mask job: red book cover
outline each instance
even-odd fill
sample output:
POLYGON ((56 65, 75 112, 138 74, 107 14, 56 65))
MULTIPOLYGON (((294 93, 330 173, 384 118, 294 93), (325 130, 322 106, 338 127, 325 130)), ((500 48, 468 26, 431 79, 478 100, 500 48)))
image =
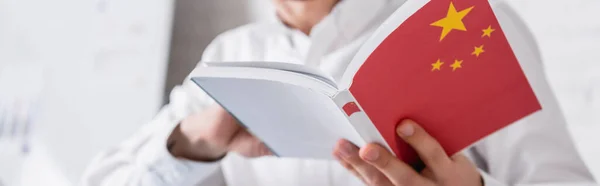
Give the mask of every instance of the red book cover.
MULTIPOLYGON (((521 68, 487 0, 432 0, 406 20, 381 43, 366 60, 355 75, 350 90, 360 106, 374 124, 385 140, 399 158, 413 165, 420 161, 412 148, 398 137, 395 132, 396 125, 402 120, 409 118, 422 125, 428 133, 438 140, 448 155, 453 155, 486 136, 532 113, 542 109, 521 68)), ((354 106, 349 106, 346 110, 355 110, 354 106)))

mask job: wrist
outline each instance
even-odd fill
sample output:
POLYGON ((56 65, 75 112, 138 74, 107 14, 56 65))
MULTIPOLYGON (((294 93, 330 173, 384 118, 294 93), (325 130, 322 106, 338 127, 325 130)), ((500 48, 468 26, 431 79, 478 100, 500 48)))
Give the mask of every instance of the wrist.
POLYGON ((167 149, 174 157, 188 159, 190 160, 208 162, 217 161, 221 159, 226 155, 227 151, 214 149, 209 148, 208 143, 203 140, 193 140, 182 131, 179 124, 173 131, 169 137, 167 143, 167 149))

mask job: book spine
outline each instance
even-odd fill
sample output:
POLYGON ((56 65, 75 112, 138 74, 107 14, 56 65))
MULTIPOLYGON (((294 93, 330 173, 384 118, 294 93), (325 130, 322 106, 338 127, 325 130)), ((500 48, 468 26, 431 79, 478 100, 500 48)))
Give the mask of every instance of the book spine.
MULTIPOLYGON (((358 102, 348 90, 341 91, 333 97, 333 100, 346 116, 348 120, 359 135, 361 136, 365 143, 375 143, 379 144, 383 146, 393 153, 391 149, 367 115, 361 108, 358 102)), ((361 146, 365 144, 355 144, 358 146, 361 146)))

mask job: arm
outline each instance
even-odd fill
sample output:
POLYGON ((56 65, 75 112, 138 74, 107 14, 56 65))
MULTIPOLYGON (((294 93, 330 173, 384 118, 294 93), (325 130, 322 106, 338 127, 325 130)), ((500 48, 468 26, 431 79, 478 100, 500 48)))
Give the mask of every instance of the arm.
MULTIPOLYGON (((162 108, 152 121, 130 138, 119 145, 105 151, 94 159, 83 176, 83 185, 97 186, 104 185, 116 186, 123 185, 142 185, 146 186, 159 185, 191 185, 199 183, 209 185, 225 185, 222 173, 219 166, 219 162, 203 163, 175 157, 167 150, 167 142, 175 128, 179 129, 179 124, 191 115, 203 111, 206 106, 214 102, 192 82, 186 79, 183 84, 174 88, 170 95, 170 103, 162 108)), ((203 60, 219 60, 219 43, 214 42, 204 51, 203 60)))
POLYGON ((521 121, 510 126, 497 133, 490 136, 475 146, 471 151, 482 163, 478 163, 484 171, 480 171, 484 179, 487 186, 529 185, 540 184, 556 184, 560 183, 565 185, 588 184, 590 185, 595 183, 594 179, 581 159, 568 132, 567 128, 561 114, 555 101, 546 103, 543 111, 534 114, 521 121))
POLYGON ((525 25, 510 6, 502 1, 492 2, 496 15, 501 23, 504 31, 509 38, 515 54, 519 57, 522 68, 527 74, 528 79, 534 90, 541 104, 543 109, 490 136, 476 145, 471 151, 479 165, 483 165, 481 172, 486 184, 490 186, 548 184, 555 184, 574 185, 578 183, 589 184, 595 184, 594 179, 581 159, 569 133, 564 119, 556 99, 545 78, 542 61, 532 36, 527 30, 525 25))
POLYGON ((89 166, 83 178, 84 185, 109 185, 113 186, 124 185, 191 185, 200 182, 205 179, 212 180, 213 183, 207 183, 207 185, 215 185, 218 183, 223 183, 223 176, 220 171, 218 162, 206 163, 202 163, 175 157, 167 150, 167 140, 174 128, 178 126, 179 122, 192 113, 200 111, 202 106, 210 102, 206 96, 196 97, 190 95, 202 95, 188 89, 195 88, 190 82, 185 82, 184 84, 175 88, 171 94, 171 103, 163 108, 156 116, 153 120, 129 139, 121 144, 104 152, 95 159, 89 166))
MULTIPOLYGON (((589 185, 595 184, 594 179, 580 157, 569 134, 564 120, 556 102, 551 96, 551 101, 544 101, 543 106, 543 111, 534 114, 490 136, 476 145, 470 152, 480 161, 479 166, 486 171, 480 171, 487 186, 530 185, 540 184, 589 185)), ((548 91, 548 96, 553 95, 548 91)), ((540 96, 542 101, 545 96, 540 96)))

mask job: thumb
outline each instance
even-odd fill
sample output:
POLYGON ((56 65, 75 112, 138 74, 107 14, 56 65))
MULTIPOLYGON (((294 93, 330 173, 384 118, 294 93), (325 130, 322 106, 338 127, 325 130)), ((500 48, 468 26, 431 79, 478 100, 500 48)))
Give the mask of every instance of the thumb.
POLYGON ((245 129, 240 129, 233 137, 229 145, 229 150, 240 154, 246 157, 257 157, 269 155, 272 155, 270 149, 259 139, 245 129))

